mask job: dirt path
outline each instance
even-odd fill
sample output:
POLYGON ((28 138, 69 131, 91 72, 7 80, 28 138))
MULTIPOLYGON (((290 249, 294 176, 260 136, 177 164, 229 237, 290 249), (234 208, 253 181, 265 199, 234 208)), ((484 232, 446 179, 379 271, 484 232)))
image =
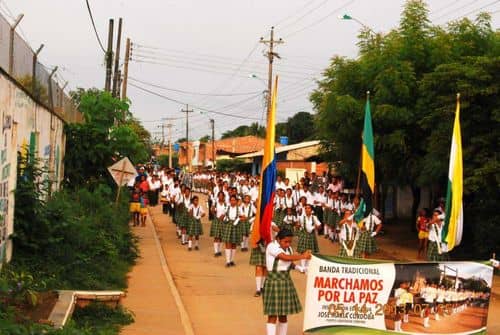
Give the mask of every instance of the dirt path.
MULTIPOLYGON (((169 268, 196 335, 212 334, 225 335, 233 334, 252 335, 265 333, 265 318, 262 313, 262 300, 253 296, 255 289, 254 268, 248 264, 249 253, 243 253, 238 250, 235 257, 236 267, 225 269, 223 257, 214 258, 212 240, 208 235, 210 225, 207 219, 203 220, 204 235, 200 242, 200 250, 188 252, 175 236, 175 228, 169 216, 162 214, 161 207, 158 206, 150 210, 169 268)), ((415 260, 414 244, 410 241, 394 240, 399 227, 386 227, 386 235, 379 237, 379 245, 382 249, 374 258, 409 260, 415 260)), ((144 327, 153 329, 148 320, 138 317, 133 327, 139 331, 124 332, 124 334, 182 334, 182 330, 168 327, 168 331, 159 332, 143 331, 144 327)), ((305 296, 306 276, 294 271, 292 275, 302 303, 305 296)), ((289 317, 289 334, 301 334, 303 315, 299 314, 289 317)), ((337 255, 338 246, 320 237, 319 241, 321 253, 337 255)), ((140 290, 134 290, 131 285, 128 299, 134 299, 154 301, 157 297, 152 296, 151 300, 140 290)), ((500 310, 499 293, 493 293, 489 316, 496 315, 500 310)), ((500 320, 490 317, 488 325, 489 334, 500 334, 500 320)), ((148 270, 142 276, 148 280, 143 286, 147 285, 152 278, 156 278, 156 271, 148 270)), ((494 284, 494 292, 500 292, 500 286, 497 280, 494 284)), ((155 313, 155 307, 144 306, 145 310, 155 313)), ((171 300, 167 297, 170 309, 175 308, 171 300)), ((419 320, 415 319, 413 323, 417 326, 419 320)), ((134 272, 130 277, 134 279, 134 272)))

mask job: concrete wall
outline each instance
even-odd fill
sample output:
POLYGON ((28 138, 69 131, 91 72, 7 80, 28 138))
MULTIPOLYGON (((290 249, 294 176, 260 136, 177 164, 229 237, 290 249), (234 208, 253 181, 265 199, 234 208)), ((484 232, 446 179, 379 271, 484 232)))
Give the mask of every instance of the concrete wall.
POLYGON ((48 109, 38 104, 8 76, 0 71, 0 120, 2 132, 0 138, 0 263, 5 260, 9 261, 12 254, 12 244, 9 237, 13 232, 14 198, 14 191, 16 187, 17 163, 17 152, 26 155, 24 147, 28 147, 37 153, 37 157, 51 172, 43 178, 49 178, 54 181, 53 189, 58 189, 63 178, 63 161, 65 149, 64 121, 48 109))

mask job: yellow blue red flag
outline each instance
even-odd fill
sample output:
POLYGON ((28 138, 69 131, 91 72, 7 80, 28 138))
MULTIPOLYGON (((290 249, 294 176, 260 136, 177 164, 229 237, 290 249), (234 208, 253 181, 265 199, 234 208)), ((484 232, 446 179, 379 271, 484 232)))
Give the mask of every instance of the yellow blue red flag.
POLYGON ((252 245, 255 249, 260 242, 266 245, 272 240, 271 231, 271 223, 273 215, 273 211, 275 192, 275 186, 277 173, 275 155, 275 131, 276 105, 278 82, 278 78, 276 75, 274 87, 271 98, 271 103, 268 114, 266 138, 264 149, 259 196, 257 207, 257 213, 253 226, 251 238, 252 245))

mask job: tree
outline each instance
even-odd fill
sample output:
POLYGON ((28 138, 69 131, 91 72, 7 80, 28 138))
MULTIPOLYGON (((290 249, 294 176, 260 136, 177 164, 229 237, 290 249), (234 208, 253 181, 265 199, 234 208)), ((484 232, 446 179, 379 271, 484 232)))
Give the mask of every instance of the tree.
POLYGON ((289 144, 293 144, 302 142, 308 139, 311 139, 314 135, 314 119, 313 115, 307 112, 299 112, 287 120, 287 135, 289 138, 289 144))
POLYGON ((67 142, 65 160, 65 172, 67 184, 72 187, 88 184, 93 185, 109 178, 106 168, 126 155, 134 162, 142 162, 148 159, 150 149, 146 147, 149 137, 137 120, 132 118, 128 110, 128 103, 119 99, 112 97, 110 93, 94 89, 86 90, 80 89, 72 94, 73 98, 79 103, 79 109, 83 116, 84 122, 80 124, 69 124, 65 127, 67 142))
POLYGON ((238 127, 232 130, 227 131, 223 133, 221 138, 223 139, 227 138, 236 137, 251 136, 249 135, 265 138, 266 128, 260 125, 256 122, 255 122, 250 125, 251 126, 243 125, 238 127))
MULTIPOLYGON (((427 18, 426 4, 419 0, 411 0, 406 3, 399 28, 384 35, 362 31, 359 36, 360 56, 355 60, 339 57, 333 58, 317 88, 311 95, 311 100, 316 111, 315 127, 323 144, 323 153, 326 159, 333 162, 349 181, 356 180, 360 153, 363 110, 366 100, 366 91, 370 91, 375 141, 376 180, 382 189, 382 204, 387 184, 410 186, 413 194, 413 214, 420 201, 420 188, 426 185, 444 195, 454 110, 454 97, 456 92, 463 93, 464 134, 468 134, 473 140, 464 137, 464 157, 474 157, 465 160, 465 181, 468 192, 466 200, 466 222, 479 222, 478 215, 471 217, 473 209, 489 215, 491 219, 483 219, 489 222, 496 221, 495 208, 489 199, 496 199, 493 189, 499 189, 498 162, 495 151, 498 146, 498 134, 491 129, 499 129, 497 108, 493 98, 500 90, 497 77, 500 34, 492 31, 488 14, 480 14, 474 22, 464 19, 450 23, 444 28, 431 26, 427 18)), ((486 250, 495 250, 498 246, 487 233, 488 229, 476 228, 477 244, 480 239, 488 241, 476 249, 486 256, 486 250)), ((480 227, 490 227, 482 222, 480 227)))
POLYGON ((211 136, 209 135, 204 135, 206 136, 203 136, 198 140, 203 143, 209 143, 207 142, 211 141, 211 136))

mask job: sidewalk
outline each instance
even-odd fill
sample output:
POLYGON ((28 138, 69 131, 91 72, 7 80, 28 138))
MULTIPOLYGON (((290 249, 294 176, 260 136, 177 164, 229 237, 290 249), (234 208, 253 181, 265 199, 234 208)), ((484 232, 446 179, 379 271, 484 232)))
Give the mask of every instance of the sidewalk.
POLYGON ((130 273, 127 294, 123 302, 124 307, 134 313, 135 322, 132 324, 123 328, 121 334, 126 335, 178 335, 185 334, 180 315, 177 308, 176 302, 173 296, 163 269, 161 261, 161 255, 156 243, 151 220, 148 218, 147 227, 134 227, 133 231, 139 238, 140 257, 130 273))

